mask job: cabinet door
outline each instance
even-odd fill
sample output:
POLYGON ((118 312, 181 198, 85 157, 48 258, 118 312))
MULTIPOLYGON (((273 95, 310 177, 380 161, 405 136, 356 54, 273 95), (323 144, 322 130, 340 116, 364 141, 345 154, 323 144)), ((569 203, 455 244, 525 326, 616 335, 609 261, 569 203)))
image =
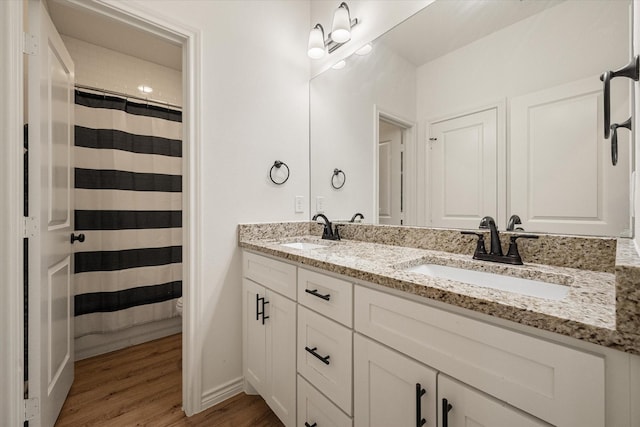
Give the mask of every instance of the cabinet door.
POLYGON ((430 220, 427 224, 436 227, 477 228, 481 218, 488 214, 499 221, 497 192, 498 186, 498 166, 497 162, 498 138, 498 116, 497 107, 487 110, 452 118, 429 124, 430 186, 430 220))
POLYGON ((247 279, 243 279, 245 346, 244 350, 245 360, 245 379, 254 387, 257 392, 263 396, 267 390, 266 385, 267 381, 266 370, 266 350, 265 327, 262 322, 262 316, 259 314, 262 308, 261 299, 265 297, 265 288, 247 279))
POLYGON ((307 382, 304 378, 298 375, 298 393, 297 391, 298 401, 297 405, 298 411, 298 427, 310 425, 318 427, 351 427, 352 423, 351 418, 346 415, 328 399, 307 382))
POLYGON ((466 427, 471 425, 475 427, 536 427, 549 426, 549 424, 525 414, 507 405, 448 377, 442 374, 438 375, 438 402, 440 410, 439 427, 466 427), (445 410, 447 405, 451 405, 449 410, 445 410))
POLYGON ((425 419, 424 426, 436 426, 437 410, 436 403, 436 371, 429 368, 403 355, 355 333, 354 338, 354 420, 355 426, 378 426, 382 427, 395 426, 410 426, 423 425, 417 421, 425 419))
POLYGON ((286 426, 295 426, 296 392, 296 350, 295 346, 296 334, 296 303, 272 291, 267 291, 265 312, 266 338, 266 358, 268 385, 267 394, 262 394, 268 404, 274 412, 286 426))

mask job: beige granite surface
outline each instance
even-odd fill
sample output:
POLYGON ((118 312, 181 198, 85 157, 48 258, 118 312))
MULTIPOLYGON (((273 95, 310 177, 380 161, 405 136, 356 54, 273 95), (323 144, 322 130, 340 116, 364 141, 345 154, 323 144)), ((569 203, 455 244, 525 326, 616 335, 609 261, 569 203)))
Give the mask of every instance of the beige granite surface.
MULTIPOLYGON (((243 224, 238 227, 239 244, 243 248, 395 289, 537 328, 640 355, 640 259, 628 239, 621 239, 617 246, 615 239, 566 236, 550 236, 542 247, 556 254, 566 250, 584 249, 575 253, 577 261, 569 258, 553 263, 531 263, 525 254, 524 243, 521 250, 526 265, 516 266, 472 260, 471 255, 476 244, 462 240, 459 230, 429 229, 346 224, 341 229, 342 241, 320 240, 322 226, 308 222, 270 224, 243 224), (551 282, 570 287, 567 297, 556 301, 470 285, 450 280, 435 278, 406 270, 406 268, 427 262, 551 282), (301 250, 284 247, 280 243, 305 241, 323 245, 320 249, 301 250), (613 260, 608 254, 614 247, 613 260), (597 250, 603 251, 605 255, 599 257, 597 250), (448 250, 433 250, 440 247, 448 250), (557 266, 564 263, 571 266, 557 266)), ((550 255, 542 254, 541 259, 547 259, 550 255)))

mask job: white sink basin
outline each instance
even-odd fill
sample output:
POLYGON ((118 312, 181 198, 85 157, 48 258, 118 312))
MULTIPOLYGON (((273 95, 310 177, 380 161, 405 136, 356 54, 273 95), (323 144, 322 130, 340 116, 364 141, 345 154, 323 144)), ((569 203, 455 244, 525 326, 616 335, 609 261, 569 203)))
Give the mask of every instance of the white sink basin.
POLYGON ((281 243, 280 246, 283 246, 289 248, 300 250, 310 250, 322 248, 327 247, 324 245, 307 242, 293 242, 291 243, 281 243))
POLYGON ((554 300, 560 300, 566 297, 569 290, 569 286, 562 285, 534 280, 466 269, 432 264, 423 264, 406 270, 434 277, 451 280, 477 286, 496 289, 529 296, 554 300))

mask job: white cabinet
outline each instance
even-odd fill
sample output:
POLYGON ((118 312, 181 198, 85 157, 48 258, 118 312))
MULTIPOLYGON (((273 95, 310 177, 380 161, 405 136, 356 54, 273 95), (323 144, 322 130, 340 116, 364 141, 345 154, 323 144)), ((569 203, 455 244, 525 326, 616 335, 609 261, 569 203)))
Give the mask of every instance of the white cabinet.
POLYGON ((550 425, 527 415, 507 405, 444 375, 438 374, 438 400, 440 412, 438 427, 465 427, 469 426, 480 427, 542 427, 550 425))
POLYGON ((352 427, 352 419, 345 414, 327 398, 318 391, 302 377, 298 375, 298 426, 335 427, 352 427))
POLYGON ((354 421, 356 427, 417 426, 424 419, 424 425, 435 427, 437 418, 436 371, 360 335, 355 333, 354 338, 354 421))
MULTIPOLYGON (((295 350, 296 328, 296 303, 272 290, 245 277, 243 281, 244 327, 244 368, 245 380, 262 396, 273 411, 286 426, 294 426, 296 421, 296 379, 295 350)), ((279 262, 263 258, 268 262, 279 262)))
POLYGON ((298 372, 346 413, 351 415, 352 407, 352 330, 345 327, 299 305, 298 314, 298 343, 297 356, 298 372))

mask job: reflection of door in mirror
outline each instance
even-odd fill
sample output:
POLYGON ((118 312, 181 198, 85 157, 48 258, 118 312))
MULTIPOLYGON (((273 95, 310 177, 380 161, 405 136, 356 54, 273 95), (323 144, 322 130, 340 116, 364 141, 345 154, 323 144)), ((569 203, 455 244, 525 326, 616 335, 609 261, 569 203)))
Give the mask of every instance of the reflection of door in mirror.
POLYGON ((424 183, 421 192, 427 192, 426 200, 430 202, 426 211, 425 224, 436 227, 459 228, 477 228, 481 218, 488 215, 494 217, 499 223, 497 202, 498 168, 497 156, 498 150, 498 108, 491 108, 485 110, 432 122, 428 126, 429 136, 427 143, 428 171, 425 175, 430 182, 424 183))
POLYGON ((379 223, 391 225, 403 225, 403 208, 402 204, 403 198, 403 157, 404 151, 403 134, 404 129, 392 123, 383 120, 379 120, 378 135, 378 189, 379 193, 378 208, 379 223))

